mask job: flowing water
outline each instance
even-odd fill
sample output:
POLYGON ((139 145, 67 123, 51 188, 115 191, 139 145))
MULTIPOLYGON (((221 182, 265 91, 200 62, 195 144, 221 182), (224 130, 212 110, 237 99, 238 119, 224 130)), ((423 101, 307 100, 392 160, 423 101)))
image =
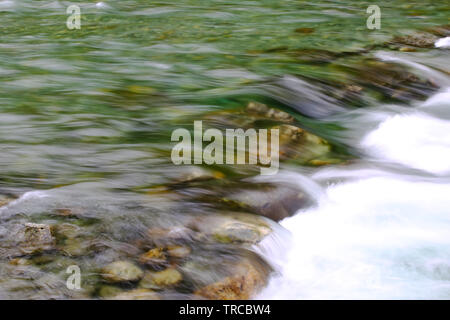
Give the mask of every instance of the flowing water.
POLYGON ((353 120, 351 134, 360 138, 357 145, 367 157, 351 167, 344 169, 324 169, 311 173, 310 178, 323 185, 324 193, 317 193, 318 206, 298 212, 295 216, 282 221, 282 225, 293 234, 289 253, 283 258, 277 257, 281 273, 262 294, 262 298, 287 299, 293 298, 320 299, 448 299, 450 295, 450 241, 449 237, 450 223, 449 207, 450 177, 450 104, 449 87, 425 101, 408 108, 396 106, 376 106, 370 110, 358 111, 353 120))
MULTIPOLYGON (((368 30, 366 25, 368 1, 175 1, 151 2, 142 0, 72 1, 0 0, 0 298, 103 298, 105 290, 132 290, 137 284, 106 285, 100 269, 114 261, 127 259, 139 264, 138 257, 156 243, 148 235, 148 230, 183 230, 174 244, 190 247, 190 257, 170 262, 183 276, 182 284, 160 291, 165 298, 191 298, 193 291, 219 279, 243 256, 271 272, 267 286, 254 297, 272 299, 365 298, 450 298, 450 57, 448 45, 448 3, 444 1, 390 1, 381 5, 381 30, 368 30), (239 126, 265 127, 280 123, 273 119, 254 119, 245 114, 245 106, 254 100, 288 112, 295 120, 294 124, 328 141, 330 149, 325 152, 302 148, 302 156, 283 159, 278 176, 259 177, 252 166, 218 166, 202 168, 214 177, 210 180, 185 178, 200 175, 193 166, 174 166, 171 161, 171 132, 178 127, 191 128, 194 120, 203 120, 209 126, 222 129, 239 126), (281 221, 262 220, 273 232, 255 246, 212 240, 206 236, 238 209, 224 200, 224 193, 257 192, 264 184, 281 185, 290 190, 302 190, 310 199, 281 221), (15 232, 28 222, 50 225, 60 232, 55 249, 43 253, 17 254, 14 250, 15 232), (67 266, 81 266, 83 289, 81 297, 66 288, 67 266), (74 3, 81 7, 81 30, 67 30, 67 6, 74 3), (432 44, 419 48, 394 38, 425 31, 432 44)), ((253 221, 253 216, 238 215, 240 220, 253 221)))

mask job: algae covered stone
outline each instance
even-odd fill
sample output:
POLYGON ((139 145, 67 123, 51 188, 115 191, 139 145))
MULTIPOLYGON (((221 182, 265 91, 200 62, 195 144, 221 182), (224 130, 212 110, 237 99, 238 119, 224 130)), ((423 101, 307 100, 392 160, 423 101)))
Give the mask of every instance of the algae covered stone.
POLYGON ((174 268, 168 268, 164 270, 157 272, 148 272, 140 282, 139 285, 141 288, 154 289, 161 289, 161 288, 173 286, 177 284, 182 281, 183 277, 179 271, 174 268))
POLYGON ((121 282, 136 281, 142 278, 144 272, 140 268, 133 263, 129 261, 117 261, 110 264, 103 268, 102 273, 102 277, 106 280, 110 282, 121 282))

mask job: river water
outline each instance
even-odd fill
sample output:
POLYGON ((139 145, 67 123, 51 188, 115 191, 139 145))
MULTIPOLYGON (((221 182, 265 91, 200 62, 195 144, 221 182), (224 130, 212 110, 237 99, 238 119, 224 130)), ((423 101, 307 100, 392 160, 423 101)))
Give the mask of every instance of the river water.
MULTIPOLYGON (((113 261, 126 259, 136 261, 147 247, 147 230, 154 228, 191 228, 192 222, 213 230, 224 216, 223 192, 257 190, 265 183, 282 184, 303 190, 312 201, 281 221, 266 221, 273 233, 253 247, 191 239, 181 241, 193 251, 187 261, 174 265, 184 276, 182 285, 162 291, 169 298, 191 297, 193 289, 219 278, 226 264, 255 251, 273 269, 266 287, 253 297, 271 299, 373 299, 450 299, 450 95, 448 27, 437 27, 448 23, 449 4, 444 1, 393 1, 381 5, 381 30, 367 30, 367 1, 169 1, 154 3, 142 0, 72 1, 0 0, 0 201, 7 198, 8 205, 0 206, 0 298, 77 298, 65 289, 66 267, 75 264, 83 269, 84 298, 100 298, 104 284, 99 269, 113 261), (330 142, 332 150, 319 156, 311 150, 312 156, 282 159, 278 176, 257 177, 254 168, 226 166, 212 168, 215 181, 186 184, 193 171, 192 166, 174 166, 170 161, 171 132, 178 127, 191 128, 195 119, 222 129, 237 125, 248 126, 248 116, 241 112, 250 101, 257 101, 284 110, 295 119, 295 124, 330 142), (23 265, 13 267, 9 244, 14 240, 14 230, 29 222, 76 228, 77 236, 59 239, 57 250, 42 254, 21 256, 23 265), (81 30, 66 29, 67 7, 72 3, 81 7, 81 30), (422 47, 391 39, 425 31, 432 44, 422 47)), ((251 124, 263 128, 274 119, 255 120, 251 124)), ((116 289, 128 291, 131 287, 119 285, 116 289)))
MULTIPOLYGON (((281 223, 292 235, 289 253, 274 260, 280 267, 281 276, 275 278, 262 295, 263 298, 280 299, 302 298, 309 299, 448 299, 450 295, 450 254, 449 243, 450 217, 449 213, 450 201, 450 95, 447 76, 431 70, 420 64, 414 64, 418 71, 431 73, 442 80, 443 90, 424 101, 410 106, 382 105, 341 118, 353 120, 351 135, 358 138, 355 142, 366 158, 346 169, 324 169, 311 173, 310 178, 322 186, 323 190, 316 193, 318 207, 300 211, 293 217, 285 219, 281 223)), ((412 63, 406 58, 401 58, 398 63, 412 63)))

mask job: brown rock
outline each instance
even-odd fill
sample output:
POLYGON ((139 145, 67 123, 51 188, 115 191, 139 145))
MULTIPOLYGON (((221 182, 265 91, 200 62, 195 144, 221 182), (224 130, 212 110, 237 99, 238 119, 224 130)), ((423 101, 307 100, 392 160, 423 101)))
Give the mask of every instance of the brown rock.
POLYGON ((26 223, 24 227, 18 235, 20 244, 19 243, 19 247, 22 253, 29 254, 53 249, 55 244, 55 240, 52 235, 50 226, 45 224, 26 223))
POLYGON ((303 27, 305 28, 298 28, 294 30, 296 33, 307 34, 313 33, 315 31, 314 28, 309 28, 303 27))
POLYGON ((405 45, 417 47, 422 48, 433 48, 435 43, 438 38, 435 36, 431 34, 425 33, 418 33, 416 34, 403 36, 394 38, 393 42, 395 43, 399 43, 405 45))
POLYGON ((219 300, 244 300, 252 298, 258 291, 266 285, 267 278, 267 274, 258 268, 249 261, 245 260, 236 266, 232 275, 212 284, 206 286, 196 291, 195 294, 199 295, 208 299, 219 300))
POLYGON ((266 118, 283 122, 287 122, 289 123, 294 121, 293 117, 287 113, 281 110, 273 108, 269 108, 267 105, 257 102, 249 102, 246 108, 246 111, 266 118))
POLYGON ((139 259, 140 263, 150 265, 156 266, 165 264, 167 261, 165 253, 164 254, 163 248, 154 248, 145 253, 141 255, 139 259))

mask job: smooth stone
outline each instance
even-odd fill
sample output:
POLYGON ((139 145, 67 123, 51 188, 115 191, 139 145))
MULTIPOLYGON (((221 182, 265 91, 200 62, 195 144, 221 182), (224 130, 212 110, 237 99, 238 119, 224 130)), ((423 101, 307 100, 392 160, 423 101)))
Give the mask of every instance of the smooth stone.
POLYGON ((154 265, 154 266, 158 265, 162 265, 166 263, 167 261, 166 255, 164 252, 163 248, 153 248, 140 256, 139 259, 140 263, 150 265, 154 265))
POLYGON ((31 254, 48 250, 54 249, 55 244, 55 240, 51 232, 50 226, 45 224, 26 223, 22 229, 17 236, 18 238, 20 251, 25 254, 31 254))
POLYGON ((215 300, 246 300, 250 299, 261 289, 266 285, 268 274, 256 265, 255 265, 248 260, 243 260, 234 267, 233 274, 216 282, 203 287, 195 291, 194 293, 205 298, 215 300))
POLYGON ((128 261, 117 261, 110 264, 103 268, 102 273, 102 277, 106 280, 110 282, 119 282, 136 281, 142 278, 144 272, 140 268, 133 263, 128 261))
POLYGON ((191 249, 189 247, 185 246, 179 246, 175 245, 173 246, 168 246, 167 249, 167 253, 170 257, 177 258, 181 259, 187 257, 191 253, 191 249))
POLYGON ((183 277, 179 271, 174 268, 169 268, 162 271, 154 272, 148 272, 140 282, 138 287, 149 289, 160 289, 164 287, 168 287, 173 286, 177 284, 182 281, 183 277))
POLYGON ((144 289, 135 289, 133 290, 127 291, 119 294, 111 298, 111 299, 116 300, 160 300, 160 298, 158 294, 150 290, 144 289))

